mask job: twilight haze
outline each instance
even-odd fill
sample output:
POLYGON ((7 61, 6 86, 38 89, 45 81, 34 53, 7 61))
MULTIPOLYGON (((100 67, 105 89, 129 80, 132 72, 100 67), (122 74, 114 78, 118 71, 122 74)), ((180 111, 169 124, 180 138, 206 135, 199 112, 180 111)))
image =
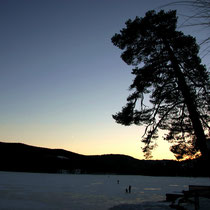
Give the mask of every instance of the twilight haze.
MULTIPOLYGON (((113 154, 126 154, 139 159, 143 159, 142 146, 140 140, 144 130, 136 126, 126 127, 115 123, 112 115, 121 110, 129 93, 128 88, 133 78, 130 72, 132 67, 125 64, 120 57, 121 51, 111 44, 111 37, 122 29, 126 20, 138 16, 144 16, 145 12, 170 2, 170 0, 68 0, 0 0, 0 55, 1 59, 0 66, 0 96, 1 100, 0 107, 0 141, 7 142, 21 142, 27 144, 51 148, 60 148, 87 155, 113 154)), ((153 153, 154 159, 171 159, 175 157, 169 151, 169 144, 161 139, 159 147, 153 153)))

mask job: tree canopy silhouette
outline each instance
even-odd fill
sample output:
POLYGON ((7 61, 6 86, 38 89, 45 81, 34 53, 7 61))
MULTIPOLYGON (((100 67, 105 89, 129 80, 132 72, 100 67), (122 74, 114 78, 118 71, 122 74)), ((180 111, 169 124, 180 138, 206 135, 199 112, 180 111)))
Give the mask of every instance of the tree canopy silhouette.
POLYGON ((158 135, 158 130, 161 129, 168 131, 164 138, 173 143, 171 150, 179 160, 187 156, 192 156, 200 152, 204 158, 208 155, 208 151, 206 143, 207 136, 209 136, 209 125, 210 119, 209 114, 210 110, 209 81, 209 73, 204 65, 201 64, 201 60, 198 55, 199 49, 195 39, 191 36, 186 36, 180 31, 176 30, 177 19, 175 11, 166 12, 162 10, 158 13, 149 10, 143 18, 136 17, 133 21, 129 19, 126 23, 126 27, 121 30, 119 34, 115 34, 112 38, 113 44, 123 50, 121 57, 128 65, 134 66, 132 73, 135 77, 130 87, 131 94, 127 97, 127 104, 123 107, 121 112, 116 113, 113 117, 116 122, 127 126, 133 124, 140 125, 145 125, 145 132, 141 141, 145 143, 143 151, 148 159, 151 155, 151 151, 155 146, 158 135), (149 105, 144 102, 149 100, 149 105))

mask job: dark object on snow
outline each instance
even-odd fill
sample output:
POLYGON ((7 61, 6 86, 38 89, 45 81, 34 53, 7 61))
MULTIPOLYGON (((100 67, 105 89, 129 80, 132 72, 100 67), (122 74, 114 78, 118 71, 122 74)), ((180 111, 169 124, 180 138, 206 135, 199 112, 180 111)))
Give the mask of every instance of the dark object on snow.
POLYGON ((131 186, 130 184, 128 189, 129 193, 131 193, 131 186))
POLYGON ((199 208, 199 197, 201 197, 210 198, 210 186, 191 185, 189 185, 189 186, 189 190, 187 191, 182 191, 182 194, 166 194, 166 201, 172 202, 170 206, 173 208, 177 209, 181 209, 181 203, 188 203, 186 202, 194 203, 195 210, 198 210, 199 208))

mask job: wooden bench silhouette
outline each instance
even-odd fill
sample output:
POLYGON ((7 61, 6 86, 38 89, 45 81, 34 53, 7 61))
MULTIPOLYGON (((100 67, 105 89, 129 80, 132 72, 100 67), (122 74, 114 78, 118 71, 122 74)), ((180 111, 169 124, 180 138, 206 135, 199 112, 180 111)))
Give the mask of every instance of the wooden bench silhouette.
POLYGON ((173 208, 177 209, 181 209, 180 206, 181 203, 188 202, 194 203, 195 209, 196 210, 200 209, 199 208, 199 197, 201 197, 210 198, 210 186, 193 185, 189 185, 189 190, 186 191, 182 191, 182 193, 170 193, 166 194, 166 201, 171 202, 172 202, 170 206, 173 208), (193 201, 192 199, 193 197, 193 201))

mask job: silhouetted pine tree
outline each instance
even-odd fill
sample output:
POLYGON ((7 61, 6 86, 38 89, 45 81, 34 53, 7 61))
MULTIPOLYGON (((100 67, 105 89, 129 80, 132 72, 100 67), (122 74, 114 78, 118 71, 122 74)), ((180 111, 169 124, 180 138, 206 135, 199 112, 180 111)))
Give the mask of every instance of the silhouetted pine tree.
POLYGON ((209 82, 209 75, 204 65, 201 64, 201 60, 198 56, 199 48, 194 37, 184 35, 181 31, 176 30, 177 19, 175 11, 164 12, 163 10, 158 13, 151 11, 147 12, 144 18, 136 17, 133 21, 129 19, 126 23, 126 27, 121 30, 119 34, 115 34, 112 38, 113 44, 123 50, 121 57, 128 65, 135 66, 131 73, 136 77, 130 87, 133 92, 127 99, 127 104, 121 111, 112 116, 119 124, 128 125, 134 124, 139 125, 146 125, 145 133, 141 141, 145 143, 143 150, 147 158, 151 156, 151 151, 155 144, 155 140, 158 136, 158 129, 168 130, 165 139, 174 142, 171 151, 179 158, 195 155, 199 150, 205 158, 208 153, 206 142, 206 135, 209 135, 209 125, 210 119, 209 115, 210 109, 209 82), (145 99, 149 98, 150 105, 145 105, 145 99))

